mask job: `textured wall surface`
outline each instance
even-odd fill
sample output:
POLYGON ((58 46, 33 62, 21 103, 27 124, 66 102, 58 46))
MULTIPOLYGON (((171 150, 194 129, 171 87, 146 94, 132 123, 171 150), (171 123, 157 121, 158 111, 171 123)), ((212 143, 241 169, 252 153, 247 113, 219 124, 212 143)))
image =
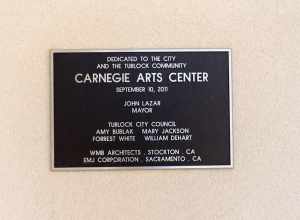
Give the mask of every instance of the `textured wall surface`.
POLYGON ((273 0, 191 1, 170 0, 166 1, 143 0, 125 1, 78 0, 43 1, 37 0, 0 0, 0 156, 0 220, 19 220, 112 219, 238 219, 300 219, 300 83, 300 0, 277 1, 273 0), (199 170, 58 172, 50 171, 50 89, 49 50, 53 48, 79 49, 84 48, 112 49, 121 48, 232 48, 233 69, 234 169, 218 170, 199 170))

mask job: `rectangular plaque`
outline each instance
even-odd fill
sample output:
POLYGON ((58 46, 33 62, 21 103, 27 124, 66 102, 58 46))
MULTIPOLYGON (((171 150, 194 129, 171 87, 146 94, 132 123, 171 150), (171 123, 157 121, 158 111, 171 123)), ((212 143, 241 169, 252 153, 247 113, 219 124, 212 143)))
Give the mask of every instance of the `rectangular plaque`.
POLYGON ((52 166, 53 170, 76 169, 82 170, 87 169, 158 168, 232 168, 231 83, 231 51, 227 49, 154 49, 152 50, 52 50, 51 55, 52 93, 52 166))

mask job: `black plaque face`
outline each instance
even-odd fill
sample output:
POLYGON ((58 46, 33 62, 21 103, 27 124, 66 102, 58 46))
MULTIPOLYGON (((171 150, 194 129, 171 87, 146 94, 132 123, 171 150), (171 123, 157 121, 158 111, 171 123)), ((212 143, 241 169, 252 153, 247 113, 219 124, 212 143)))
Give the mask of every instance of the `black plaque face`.
POLYGON ((231 100, 230 67, 231 59, 230 49, 170 49, 168 50, 55 50, 51 52, 52 92, 53 96, 52 137, 53 146, 52 159, 52 169, 100 169, 147 168, 232 168, 231 100))

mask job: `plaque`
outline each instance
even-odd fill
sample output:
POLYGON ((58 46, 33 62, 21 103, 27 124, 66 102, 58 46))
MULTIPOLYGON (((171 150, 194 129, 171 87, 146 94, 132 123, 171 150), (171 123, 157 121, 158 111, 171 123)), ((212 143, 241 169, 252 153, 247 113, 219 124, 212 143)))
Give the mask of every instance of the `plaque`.
POLYGON ((147 50, 51 50, 52 98, 52 170, 130 169, 211 168, 232 168, 233 155, 232 142, 231 86, 231 49, 151 49, 147 50))

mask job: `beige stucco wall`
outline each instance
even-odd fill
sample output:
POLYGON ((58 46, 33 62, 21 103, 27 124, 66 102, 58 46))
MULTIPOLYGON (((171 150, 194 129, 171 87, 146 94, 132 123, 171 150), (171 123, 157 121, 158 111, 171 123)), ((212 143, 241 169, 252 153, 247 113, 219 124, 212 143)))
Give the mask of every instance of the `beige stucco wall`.
POLYGON ((80 1, 62 0, 57 1, 27 0, 0 0, 0 169, 0 220, 119 219, 255 219, 300 219, 300 77, 300 0, 277 1, 273 0, 191 1, 172 0, 164 1, 147 0, 119 1, 84 0, 80 1), (53 48, 97 48, 101 49, 130 48, 232 48, 233 68, 234 169, 206 170, 103 171, 81 172, 50 172, 50 91, 49 50, 53 48))

